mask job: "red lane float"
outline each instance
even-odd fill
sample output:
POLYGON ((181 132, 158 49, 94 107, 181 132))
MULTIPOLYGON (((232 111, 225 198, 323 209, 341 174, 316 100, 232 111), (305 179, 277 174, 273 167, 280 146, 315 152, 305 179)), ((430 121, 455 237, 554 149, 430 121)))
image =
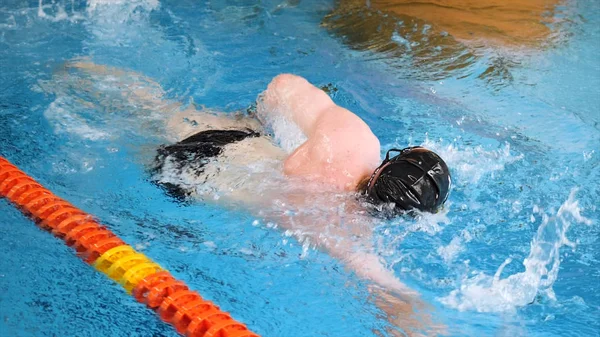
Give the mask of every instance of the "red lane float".
POLYGON ((140 302, 155 310, 163 321, 172 324, 179 333, 189 337, 259 337, 243 324, 236 321, 227 313, 211 302, 203 299, 197 292, 190 290, 185 283, 176 279, 161 267, 143 254, 136 251, 88 214, 55 195, 0 155, 0 196, 5 197, 18 207, 23 213, 31 217, 39 226, 65 241, 67 245, 72 246, 81 258, 120 284, 140 302))

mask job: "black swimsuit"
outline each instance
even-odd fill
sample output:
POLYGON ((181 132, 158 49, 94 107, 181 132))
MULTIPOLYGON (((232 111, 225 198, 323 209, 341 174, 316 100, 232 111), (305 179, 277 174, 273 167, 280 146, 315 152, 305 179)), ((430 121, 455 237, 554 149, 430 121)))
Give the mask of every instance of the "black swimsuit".
MULTIPOLYGON (((158 148, 152 173, 154 177, 161 177, 164 172, 165 164, 168 162, 173 166, 168 169, 175 170, 169 174, 180 175, 184 170, 199 176, 204 172, 204 166, 210 161, 222 153, 223 149, 226 145, 238 142, 250 137, 259 137, 260 133, 247 129, 245 130, 208 130, 202 131, 172 145, 162 146, 158 148)), ((165 188, 166 192, 179 200, 183 200, 190 195, 192 188, 169 182, 163 182, 159 179, 155 178, 154 181, 165 188)))

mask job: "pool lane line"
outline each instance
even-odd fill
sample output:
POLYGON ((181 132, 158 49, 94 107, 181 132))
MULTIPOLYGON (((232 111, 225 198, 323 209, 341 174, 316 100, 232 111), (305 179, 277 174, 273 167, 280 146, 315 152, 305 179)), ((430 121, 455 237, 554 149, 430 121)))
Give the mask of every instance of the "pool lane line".
POLYGON ((8 199, 26 215, 30 216, 39 226, 65 241, 67 245, 73 247, 82 259, 119 284, 138 301, 145 304, 156 312, 162 320, 173 325, 178 332, 188 337, 259 337, 243 324, 235 320, 227 313, 211 302, 203 299, 197 292, 190 290, 184 282, 176 279, 159 265, 127 244, 88 214, 55 195, 6 159, 0 155, 0 196, 8 199))

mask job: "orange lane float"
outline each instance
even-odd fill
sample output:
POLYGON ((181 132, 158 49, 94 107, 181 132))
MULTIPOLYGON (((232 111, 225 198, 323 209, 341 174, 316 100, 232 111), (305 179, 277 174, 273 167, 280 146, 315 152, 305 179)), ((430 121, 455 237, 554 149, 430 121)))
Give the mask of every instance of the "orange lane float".
POLYGON ((189 337, 259 337, 243 324, 236 321, 227 313, 211 302, 203 299, 197 292, 190 290, 185 283, 176 279, 159 265, 143 254, 136 251, 88 214, 55 195, 0 155, 0 196, 5 197, 18 207, 23 213, 31 217, 39 226, 65 241, 67 245, 73 247, 81 258, 119 284, 138 301, 155 310, 162 320, 173 325, 178 332, 189 337))

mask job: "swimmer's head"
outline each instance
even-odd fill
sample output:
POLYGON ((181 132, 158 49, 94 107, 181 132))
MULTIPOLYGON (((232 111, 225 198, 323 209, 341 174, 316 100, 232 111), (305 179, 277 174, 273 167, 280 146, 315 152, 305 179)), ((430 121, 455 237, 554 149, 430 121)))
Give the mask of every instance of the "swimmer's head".
POLYGON ((423 147, 411 147, 402 150, 392 149, 387 152, 386 157, 382 163, 373 173, 368 181, 363 187, 369 201, 375 204, 394 204, 394 209, 398 211, 409 211, 415 209, 428 212, 436 212, 445 202, 449 194, 451 179, 447 165, 437 154, 423 147), (390 159, 390 152, 400 152, 395 156, 390 159))

